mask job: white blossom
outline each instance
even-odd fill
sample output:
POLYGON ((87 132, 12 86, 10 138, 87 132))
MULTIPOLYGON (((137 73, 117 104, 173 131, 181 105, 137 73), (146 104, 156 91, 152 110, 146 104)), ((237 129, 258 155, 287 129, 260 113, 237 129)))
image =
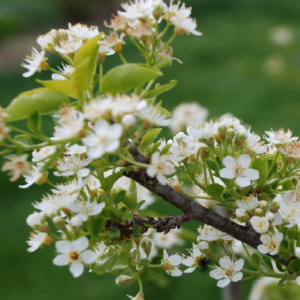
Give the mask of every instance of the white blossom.
POLYGON ((56 73, 53 73, 51 76, 52 79, 55 80, 66 80, 74 73, 75 69, 75 68, 69 65, 63 64, 63 69, 59 68, 59 70, 61 73, 61 75, 56 73))
POLYGON ((257 248, 260 253, 265 254, 270 253, 268 254, 273 255, 277 254, 280 246, 280 244, 283 239, 283 235, 280 231, 279 233, 277 233, 272 236, 268 234, 265 234, 261 235, 260 239, 263 244, 260 244, 257 248))
POLYGON ((239 186, 244 187, 248 186, 251 184, 251 180, 255 180, 259 179, 259 173, 257 170, 249 168, 251 162, 251 158, 248 154, 244 154, 239 157, 237 161, 231 156, 227 156, 223 159, 223 163, 225 167, 225 168, 221 169, 219 173, 220 177, 228 179, 233 179, 234 177, 236 182, 239 186))
POLYGON ((163 185, 167 184, 167 178, 163 175, 169 175, 174 174, 175 170, 173 166, 169 161, 171 156, 167 155, 162 155, 161 157, 159 152, 156 152, 152 154, 151 159, 151 163, 146 171, 148 175, 148 176, 152 177, 152 178, 156 176, 157 180, 163 185))
POLYGON ((83 236, 71 242, 69 241, 60 241, 56 242, 56 251, 61 254, 54 258, 53 263, 58 266, 62 266, 70 264, 70 271, 74 277, 79 277, 83 272, 84 268, 83 264, 91 264, 96 260, 97 256, 95 253, 90 250, 86 250, 88 247, 89 243, 88 239, 84 236, 83 236))
POLYGON ((32 76, 35 72, 40 72, 41 70, 41 64, 47 59, 43 56, 45 55, 45 51, 38 52, 35 48, 32 48, 32 52, 31 56, 27 56, 25 60, 27 64, 23 63, 22 66, 23 67, 29 70, 21 75, 23 75, 23 77, 28 77, 32 76))
POLYGON ((90 158, 95 159, 101 157, 106 153, 110 153, 118 149, 120 145, 119 137, 121 137, 123 130, 122 126, 119 124, 108 125, 110 124, 104 120, 98 120, 92 128, 93 131, 91 132, 84 138, 82 140, 85 145, 89 147, 87 154, 90 158))
POLYGON ((36 165, 32 165, 32 169, 27 171, 27 174, 22 175, 25 179, 26 184, 24 185, 19 185, 20 188, 27 188, 35 183, 39 182, 39 181, 43 176, 43 172, 42 174, 41 170, 44 166, 44 163, 39 163, 36 165))
POLYGON ((197 239, 198 243, 200 241, 209 241, 207 242, 222 240, 228 241, 233 240, 233 238, 225 233, 222 232, 216 229, 209 225, 206 225, 205 223, 203 230, 201 226, 199 226, 198 231, 200 234, 197 239))
POLYGON ((68 24, 70 35, 71 35, 78 39, 87 40, 91 39, 99 34, 99 32, 98 27, 94 26, 89 27, 86 25, 81 24, 79 23, 75 25, 73 25, 70 23, 68 24))
POLYGON ((184 273, 190 273, 194 271, 197 267, 201 267, 202 262, 206 260, 206 256, 202 253, 198 246, 194 244, 192 250, 189 250, 190 254, 190 256, 185 258, 182 260, 182 264, 189 267, 189 268, 184 271, 184 273))
POLYGON ((151 106, 143 108, 142 109, 137 112, 136 111, 136 116, 137 116, 147 123, 159 126, 167 126, 169 125, 171 120, 164 114, 155 106, 151 106))
POLYGON ((243 276, 243 272, 240 272, 244 265, 244 260, 240 259, 235 262, 229 256, 225 256, 219 259, 219 261, 220 267, 216 267, 216 269, 211 271, 210 274, 211 277, 217 280, 219 280, 217 284, 218 287, 222 287, 222 288, 228 285, 231 281, 236 282, 241 280, 243 276))
POLYGON ((31 235, 29 239, 29 241, 27 241, 27 243, 30 247, 26 250, 30 252, 34 252, 35 251, 47 241, 48 235, 47 233, 41 232, 36 231, 35 233, 31 233, 31 235))
POLYGON ((273 130, 269 131, 265 131, 265 133, 270 137, 266 137, 265 135, 265 139, 270 143, 274 145, 281 145, 283 144, 292 142, 297 140, 299 138, 297 137, 292 137, 292 133, 289 129, 286 134, 283 129, 278 130, 280 131, 276 131, 274 132, 273 130))
POLYGON ((184 241, 180 238, 178 234, 181 231, 177 229, 176 231, 175 229, 169 232, 170 233, 165 234, 162 232, 154 232, 153 237, 153 242, 155 246, 160 248, 169 249, 173 247, 175 245, 180 245, 178 246, 184 245, 184 241))
POLYGON ((251 196, 244 197, 243 199, 239 200, 236 201, 237 206, 241 209, 243 209, 247 211, 251 211, 256 208, 259 204, 259 202, 257 196, 253 195, 249 195, 251 196))
POLYGON ((254 230, 259 233, 264 233, 268 231, 269 229, 269 222, 267 218, 265 217, 263 217, 253 216, 250 221, 251 225, 252 225, 254 230))
POLYGON ((55 153, 56 149, 56 146, 46 146, 41 148, 37 151, 38 150, 34 150, 32 153, 32 161, 34 162, 45 161, 43 160, 47 161, 49 157, 50 156, 55 153))
POLYGON ((162 262, 163 267, 162 267, 168 274, 172 276, 177 277, 182 275, 182 271, 179 268, 179 267, 182 262, 182 258, 177 254, 169 256, 166 250, 167 249, 164 249, 163 254, 163 258, 161 262, 162 262))
POLYGON ((70 204, 69 207, 70 210, 76 213, 78 213, 77 217, 78 217, 83 221, 87 221, 88 217, 90 216, 94 216, 100 214, 105 206, 105 204, 104 202, 98 203, 95 201, 91 202, 89 201, 85 201, 81 200, 83 201, 76 201, 70 204))
POLYGON ((5 162, 2 167, 2 171, 9 171, 9 176, 11 176, 10 181, 15 181, 23 174, 28 174, 29 164, 27 161, 27 155, 25 154, 19 156, 17 155, 11 154, 4 157, 9 161, 5 162))
POLYGON ((53 193, 66 195, 68 194, 72 194, 79 191, 80 190, 86 185, 86 180, 84 179, 83 181, 82 177, 77 178, 67 183, 63 184, 58 184, 56 185, 56 189, 53 189, 51 190, 53 193))

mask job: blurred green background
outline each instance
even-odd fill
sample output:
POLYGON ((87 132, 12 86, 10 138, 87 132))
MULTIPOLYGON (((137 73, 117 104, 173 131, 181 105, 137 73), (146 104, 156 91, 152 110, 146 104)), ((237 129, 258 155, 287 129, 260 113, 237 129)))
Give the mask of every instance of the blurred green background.
MULTIPOLYGON (((166 83, 172 79, 179 80, 178 84, 171 92, 161 95, 165 106, 170 110, 182 101, 196 101, 208 109, 212 118, 229 112, 251 126, 254 131, 262 135, 265 130, 283 128, 292 130, 295 136, 299 136, 300 98, 300 34, 299 1, 265 0, 187 0, 187 6, 193 6, 193 16, 197 18, 198 30, 203 33, 203 37, 183 36, 175 41, 173 55, 183 61, 182 66, 174 61, 172 68, 163 69, 165 76, 162 81, 166 83)), ((78 279, 73 278, 66 267, 56 267, 51 263, 54 256, 53 247, 46 247, 33 253, 28 253, 26 243, 30 230, 24 220, 33 210, 30 203, 39 200, 45 191, 45 187, 31 187, 25 191, 16 188, 23 180, 13 184, 9 182, 6 174, 0 173, 0 238, 1 242, 0 255, 0 300, 39 300, 68 299, 81 300, 108 299, 106 300, 126 299, 126 294, 135 295, 138 287, 134 284, 124 288, 115 285, 113 276, 99 276, 86 272, 78 279)), ((20 75, 25 71, 19 66, 23 59, 29 53, 32 46, 37 47, 36 38, 54 28, 66 28, 68 22, 102 26, 104 19, 108 20, 111 13, 118 9, 120 1, 68 0, 0 0, 0 105, 6 107, 11 100, 21 92, 39 86, 32 78, 26 79, 20 75)), ((146 299, 167 299, 178 300, 184 298, 191 300, 202 299, 221 299, 221 291, 216 286, 216 281, 208 277, 206 268, 178 278, 166 277, 163 271, 157 273, 156 281, 147 281, 145 288, 146 299)), ((155 204, 164 214, 178 213, 167 204, 159 202, 155 204)), ((124 55, 130 62, 134 56, 134 50, 128 41, 124 55)), ((244 298, 247 299, 252 282, 242 285, 244 298)), ((272 299, 284 299, 284 293, 271 289, 275 295, 272 299)), ((112 57, 106 60, 106 68, 116 63, 112 57)), ((49 78, 50 74, 38 74, 33 78, 49 78)), ((188 227, 196 231, 196 222, 188 227)))

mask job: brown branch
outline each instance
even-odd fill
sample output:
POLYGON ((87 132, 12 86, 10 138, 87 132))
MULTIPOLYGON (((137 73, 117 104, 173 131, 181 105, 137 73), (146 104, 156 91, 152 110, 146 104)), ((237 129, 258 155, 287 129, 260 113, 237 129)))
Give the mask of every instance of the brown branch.
MULTIPOLYGON (((256 249, 261 243, 260 239, 261 235, 256 232, 250 225, 244 226, 239 225, 224 217, 206 208, 184 195, 180 193, 168 185, 163 185, 158 182, 156 178, 150 178, 144 169, 139 169, 139 172, 129 171, 124 172, 124 175, 134 180, 152 192, 182 211, 185 218, 185 222, 189 220, 194 220, 202 222, 215 228, 256 249)), ((140 154, 137 147, 133 146, 129 151, 135 160, 142 163, 148 163, 142 154, 140 154)), ((277 255, 271 257, 288 266, 289 262, 288 260, 282 259, 277 255)))

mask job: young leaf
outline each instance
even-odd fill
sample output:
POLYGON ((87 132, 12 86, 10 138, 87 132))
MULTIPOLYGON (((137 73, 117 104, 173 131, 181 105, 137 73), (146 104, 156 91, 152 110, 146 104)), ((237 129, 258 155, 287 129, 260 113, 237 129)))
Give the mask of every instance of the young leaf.
POLYGON ((155 140, 161 131, 162 130, 161 128, 157 128, 155 129, 150 130, 143 136, 142 140, 139 145, 139 149, 141 153, 144 153, 145 149, 155 140))
POLYGON ((60 92, 70 97, 74 98, 77 96, 72 93, 71 84, 71 82, 67 80, 51 80, 47 81, 37 80, 36 81, 44 86, 49 89, 55 91, 60 92))
POLYGON ((125 64, 114 68, 107 72, 103 77, 101 83, 101 92, 106 93, 115 94, 129 91, 141 86, 158 77, 163 75, 158 69, 141 66, 137 64, 125 64))
POLYGON ((100 275, 104 274, 110 271, 113 267, 117 259, 117 256, 118 252, 110 252, 95 263, 91 266, 92 271, 97 274, 100 275))
POLYGON ((297 260, 296 259, 292 260, 289 264, 289 267, 292 272, 295 273, 299 273, 300 271, 300 262, 297 260))
POLYGON ((101 233, 104 228, 104 219, 102 218, 93 218, 91 221, 91 228, 94 235, 95 236, 96 236, 100 233, 101 233))
POLYGON ((39 115, 39 112, 36 110, 29 118, 27 122, 28 129, 32 132, 36 134, 40 134, 42 133, 41 126, 41 119, 39 115))
POLYGON ((126 191, 122 190, 114 197, 114 198, 113 200, 116 205, 120 203, 121 202, 123 202, 123 200, 126 194, 126 191))
POLYGON ((144 94, 144 98, 150 98, 155 97, 174 88, 177 83, 177 81, 175 80, 170 80, 172 81, 168 84, 160 86, 158 83, 155 88, 155 89, 149 91, 144 94))
POLYGON ((218 184, 210 184, 207 188, 206 193, 207 191, 207 194, 211 196, 214 200, 222 200, 222 199, 221 195, 224 189, 224 187, 218 184))
POLYGON ((131 179, 128 192, 127 195, 128 199, 129 198, 131 205, 131 207, 135 208, 137 204, 137 190, 135 181, 131 179))
POLYGON ((261 183, 265 183, 263 182, 267 179, 268 173, 268 163, 264 160, 259 158, 254 161, 252 165, 252 168, 258 170, 259 172, 259 177, 260 175, 259 182, 261 183))
POLYGON ((9 106, 7 107, 6 112, 9 116, 4 120, 11 122, 26 119, 32 115, 37 109, 41 116, 42 115, 50 114, 58 110, 61 105, 69 102, 69 98, 65 95, 59 92, 50 90, 46 88, 39 88, 31 91, 28 91, 21 94, 11 102, 9 106))
POLYGON ((22 144, 28 145, 32 145, 33 143, 31 137, 26 135, 16 135, 14 138, 14 140, 22 144))
POLYGON ((117 180, 123 176, 124 169, 121 169, 121 170, 105 178, 101 181, 101 188, 105 191, 110 191, 112 187, 117 180))

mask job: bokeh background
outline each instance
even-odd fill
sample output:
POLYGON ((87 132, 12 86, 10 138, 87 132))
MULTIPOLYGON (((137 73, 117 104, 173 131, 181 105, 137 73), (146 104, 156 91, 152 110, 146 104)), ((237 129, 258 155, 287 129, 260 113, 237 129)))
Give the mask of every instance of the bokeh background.
MULTIPOLYGON (((178 84, 171 92, 161 95, 165 106, 170 110, 181 102, 194 100, 209 109, 211 118, 217 117, 225 113, 230 113, 251 125, 252 130, 260 134, 269 129, 289 128, 298 137, 300 133, 300 33, 300 1, 264 0, 187 0, 187 6, 193 6, 193 15, 197 20, 199 31, 203 32, 203 37, 183 36, 175 41, 173 55, 183 61, 182 65, 174 61, 172 68, 163 69, 165 76, 162 82, 166 83, 172 79, 179 80, 178 84)), ((53 247, 46 247, 33 253, 28 253, 26 243, 30 230, 24 220, 33 210, 30 203, 40 199, 41 195, 45 191, 45 187, 31 187, 26 190, 21 190, 16 187, 24 181, 11 184, 6 174, 0 173, 0 300, 47 300, 60 299, 87 300, 102 299, 113 300, 126 298, 125 294, 135 295, 137 288, 135 284, 124 287, 116 286, 112 275, 99 276, 86 272, 78 279, 73 278, 66 267, 56 267, 51 263, 54 256, 53 247)), ((24 70, 19 66, 23 59, 29 53, 32 46, 38 47, 35 41, 38 35, 44 34, 53 28, 67 28, 67 22, 103 26, 103 20, 109 20, 110 14, 117 10, 121 1, 87 0, 0 0, 0 105, 6 107, 10 101, 20 93, 39 86, 32 78, 28 79, 21 77, 24 70)), ((169 278, 161 271, 152 279, 146 282, 145 291, 147 299, 168 299, 177 300, 185 298, 190 300, 203 299, 221 299, 221 291, 216 286, 216 281, 208 277, 208 269, 203 269, 179 278, 169 278)), ((272 288, 267 299, 271 300, 298 297, 290 288, 289 295, 283 290, 272 288)), ((167 204, 158 202, 153 206, 166 214, 178 214, 167 204)), ((242 285, 244 299, 248 299, 253 282, 248 282, 242 285)), ((130 61, 134 56, 134 48, 127 42, 125 57, 130 61)), ((34 78, 49 78, 50 74, 37 74, 34 78)), ((107 67, 114 64, 114 57, 106 60, 107 67)), ((189 229, 195 232, 197 224, 189 224, 189 229)))

